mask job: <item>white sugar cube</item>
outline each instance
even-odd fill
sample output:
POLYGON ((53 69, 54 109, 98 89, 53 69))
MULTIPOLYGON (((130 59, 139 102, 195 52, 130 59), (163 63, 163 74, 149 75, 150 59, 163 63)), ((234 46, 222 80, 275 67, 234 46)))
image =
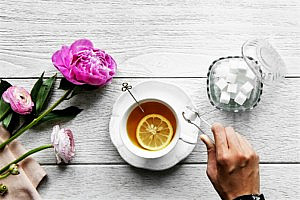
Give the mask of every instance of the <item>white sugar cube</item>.
POLYGON ((240 105, 243 105, 247 98, 247 96, 240 92, 239 92, 235 98, 234 101, 240 105))
POLYGON ((247 96, 247 99, 250 99, 252 92, 249 92, 247 96))
POLYGON ((253 73, 251 69, 248 69, 245 76, 249 79, 251 80, 255 80, 256 79, 256 75, 253 73))
POLYGON ((248 81, 246 83, 241 86, 240 90, 243 94, 248 95, 254 88, 252 84, 248 81))
POLYGON ((238 73, 238 67, 237 63, 232 63, 230 66, 230 72, 234 73, 238 73))
POLYGON ((237 93, 237 84, 228 84, 227 91, 227 92, 232 93, 237 93))
POLYGON ((220 99, 220 103, 228 104, 230 100, 230 94, 227 92, 223 91, 221 94, 220 99))
POLYGON ((236 83, 242 84, 248 81, 249 80, 245 75, 247 74, 243 73, 238 73, 236 81, 236 83))
POLYGON ((197 118, 197 114, 196 113, 191 111, 192 110, 187 109, 185 112, 185 117, 190 120, 193 121, 197 118))
POLYGON ((247 64, 244 62, 240 62, 237 66, 239 72, 246 72, 248 68, 247 64))
POLYGON ((225 79, 222 78, 220 79, 215 83, 220 90, 222 90, 226 88, 227 84, 227 81, 226 83, 225 79))
POLYGON ((230 83, 235 83, 237 76, 237 75, 232 73, 228 73, 226 77, 226 81, 230 83))

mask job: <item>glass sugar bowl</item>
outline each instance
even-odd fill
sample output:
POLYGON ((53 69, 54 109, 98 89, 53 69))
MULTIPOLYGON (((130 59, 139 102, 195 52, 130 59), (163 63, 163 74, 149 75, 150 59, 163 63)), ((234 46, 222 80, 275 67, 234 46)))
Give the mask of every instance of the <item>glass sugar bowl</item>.
POLYGON ((207 94, 212 105, 221 110, 237 112, 253 109, 258 103, 262 94, 263 88, 263 84, 271 84, 284 78, 286 72, 286 68, 284 63, 277 51, 265 40, 255 39, 257 40, 250 40, 244 43, 242 47, 242 56, 233 56, 223 57, 216 60, 210 65, 207 76, 207 94))

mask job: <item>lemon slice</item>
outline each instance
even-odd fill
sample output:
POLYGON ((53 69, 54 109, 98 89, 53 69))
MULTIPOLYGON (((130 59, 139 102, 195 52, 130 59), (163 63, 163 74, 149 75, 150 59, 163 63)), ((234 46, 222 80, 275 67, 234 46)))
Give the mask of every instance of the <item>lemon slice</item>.
POLYGON ((161 115, 157 114, 149 114, 141 119, 137 127, 136 133, 136 137, 138 141, 139 144, 144 148, 148 150, 155 151, 165 148, 170 142, 172 138, 173 134, 173 129, 171 124, 168 119, 167 119, 161 115))

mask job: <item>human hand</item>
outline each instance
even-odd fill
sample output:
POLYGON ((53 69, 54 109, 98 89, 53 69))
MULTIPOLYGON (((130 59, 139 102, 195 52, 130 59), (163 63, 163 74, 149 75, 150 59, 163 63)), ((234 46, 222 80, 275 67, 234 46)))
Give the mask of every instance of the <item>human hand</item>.
POLYGON ((206 144, 208 155, 207 174, 215 189, 223 200, 232 200, 242 195, 255 194, 260 194, 259 158, 255 152, 252 147, 246 139, 235 131, 232 127, 228 127, 224 128, 220 123, 214 123, 212 129, 215 140, 215 144, 205 135, 201 135, 200 138, 206 144))

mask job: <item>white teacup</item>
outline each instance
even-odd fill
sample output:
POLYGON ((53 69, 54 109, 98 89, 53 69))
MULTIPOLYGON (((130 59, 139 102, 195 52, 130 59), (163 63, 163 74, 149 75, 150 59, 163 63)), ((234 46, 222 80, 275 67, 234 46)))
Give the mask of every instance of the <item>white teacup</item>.
POLYGON ((195 139, 194 138, 195 133, 188 133, 186 129, 185 134, 184 134, 182 130, 182 123, 188 123, 186 122, 185 122, 182 116, 182 112, 186 110, 186 108, 184 107, 178 107, 178 105, 172 104, 172 100, 168 103, 165 101, 161 99, 151 98, 146 98, 139 101, 141 104, 147 102, 157 102, 162 104, 168 107, 172 112, 176 120, 176 131, 170 143, 164 148, 160 150, 156 151, 151 151, 137 147, 135 144, 133 144, 128 135, 127 128, 127 121, 130 114, 137 105, 136 103, 133 103, 129 106, 128 106, 121 119, 120 130, 120 135, 122 140, 124 144, 128 149, 130 151, 134 154, 139 157, 150 159, 157 158, 161 157, 167 154, 173 149, 174 149, 179 140, 181 139, 185 142, 192 143, 194 143, 195 139), (191 135, 188 134, 193 134, 191 135))

